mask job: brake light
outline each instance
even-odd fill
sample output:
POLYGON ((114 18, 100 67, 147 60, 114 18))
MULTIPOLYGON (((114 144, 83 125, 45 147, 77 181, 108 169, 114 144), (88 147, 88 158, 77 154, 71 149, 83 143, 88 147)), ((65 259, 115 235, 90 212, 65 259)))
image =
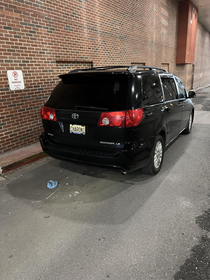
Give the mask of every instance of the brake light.
POLYGON ((42 119, 46 120, 57 121, 57 118, 55 113, 55 109, 49 108, 44 106, 41 111, 41 115, 42 119))
POLYGON ((142 109, 129 110, 125 111, 111 112, 103 112, 100 117, 98 122, 98 126, 104 126, 123 127, 132 127, 136 126, 142 121, 143 117, 143 109, 141 108, 142 109))
POLYGON ((130 110, 126 111, 126 127, 134 127, 136 126, 142 121, 143 117, 143 110, 141 107, 140 109, 130 110))
POLYGON ((106 112, 102 113, 100 117, 98 122, 98 126, 108 126, 121 127, 125 127, 125 111, 121 111, 117 112, 106 112))

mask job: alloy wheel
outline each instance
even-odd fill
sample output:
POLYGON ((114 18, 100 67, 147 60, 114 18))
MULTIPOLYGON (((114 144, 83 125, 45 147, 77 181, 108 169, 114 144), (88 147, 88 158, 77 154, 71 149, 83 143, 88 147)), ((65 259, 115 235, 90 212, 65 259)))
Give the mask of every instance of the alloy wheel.
POLYGON ((163 155, 163 148, 161 140, 160 142, 159 140, 156 144, 154 152, 154 166, 157 170, 160 166, 162 161, 163 155))
POLYGON ((190 114, 189 118, 189 122, 188 126, 189 132, 191 130, 192 126, 192 114, 190 114))

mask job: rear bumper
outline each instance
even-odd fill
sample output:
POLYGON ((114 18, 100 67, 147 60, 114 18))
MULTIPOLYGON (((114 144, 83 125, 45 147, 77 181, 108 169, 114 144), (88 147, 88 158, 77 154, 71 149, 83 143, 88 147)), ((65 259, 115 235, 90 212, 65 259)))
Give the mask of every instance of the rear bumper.
POLYGON ((111 167, 119 168, 126 171, 130 171, 144 167, 149 163, 150 157, 150 150, 144 147, 133 150, 123 150, 117 153, 109 152, 105 152, 91 150, 87 150, 79 148, 62 145, 57 144, 50 141, 46 134, 44 132, 40 137, 40 143, 42 148, 45 153, 54 158, 60 159, 80 162, 97 165, 111 167))

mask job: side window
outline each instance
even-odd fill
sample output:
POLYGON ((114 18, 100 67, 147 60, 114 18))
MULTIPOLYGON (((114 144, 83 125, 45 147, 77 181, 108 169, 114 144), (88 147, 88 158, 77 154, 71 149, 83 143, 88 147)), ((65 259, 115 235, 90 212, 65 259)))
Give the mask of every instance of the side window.
POLYGON ((177 92, 175 82, 173 78, 167 78, 161 77, 162 82, 164 91, 165 99, 167 101, 177 99, 178 95, 177 97, 177 92))
POLYGON ((154 75, 143 75, 142 77, 143 95, 143 99, 144 105, 151 105, 159 103, 162 101, 163 101, 162 89, 161 88, 159 77, 154 75))
POLYGON ((177 83, 179 94, 179 98, 186 98, 186 91, 184 87, 179 78, 175 77, 177 78, 175 78, 177 83))

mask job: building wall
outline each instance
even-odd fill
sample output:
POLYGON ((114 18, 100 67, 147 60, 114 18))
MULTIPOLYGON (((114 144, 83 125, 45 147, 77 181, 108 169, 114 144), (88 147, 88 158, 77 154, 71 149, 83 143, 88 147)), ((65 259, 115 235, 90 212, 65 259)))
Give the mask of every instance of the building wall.
POLYGON ((210 32, 208 32, 198 21, 197 32, 196 42, 195 59, 195 71, 193 87, 196 88, 208 85, 210 84, 210 36, 210 32))
POLYGON ((66 0, 60 1, 50 0, 2 0, 0 8, 0 130, 0 152, 4 152, 36 142, 42 130, 40 111, 47 97, 58 81, 57 76, 74 68, 110 65, 123 65, 140 64, 151 65, 160 67, 164 65, 180 77, 187 88, 191 88, 192 76, 192 65, 186 65, 176 66, 177 21, 178 15, 178 0, 123 0, 119 1, 101 0, 66 0), (23 70, 25 90, 9 91, 7 76, 7 70, 23 70))

